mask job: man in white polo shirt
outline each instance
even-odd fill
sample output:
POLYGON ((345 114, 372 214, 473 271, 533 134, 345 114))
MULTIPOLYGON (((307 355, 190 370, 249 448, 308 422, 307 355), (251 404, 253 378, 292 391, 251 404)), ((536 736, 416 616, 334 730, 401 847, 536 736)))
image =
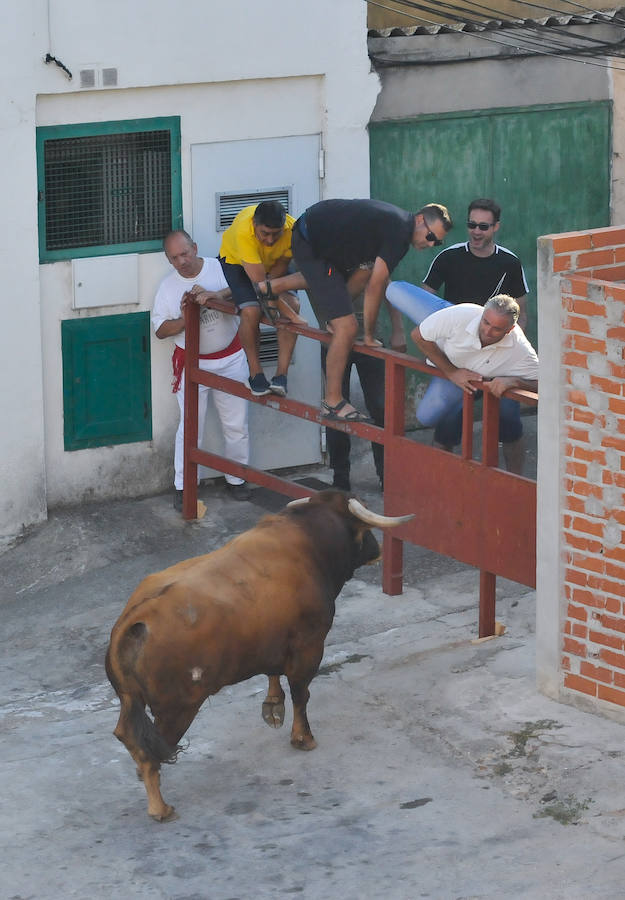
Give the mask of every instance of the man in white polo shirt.
POLYGON ((417 324, 410 336, 429 361, 443 372, 449 379, 433 378, 417 408, 417 417, 424 426, 435 426, 434 445, 450 451, 461 441, 463 393, 475 394, 486 389, 501 399, 499 437, 502 442, 505 462, 509 471, 521 474, 524 460, 523 432, 518 403, 502 396, 508 389, 519 388, 535 391, 537 387, 538 369, 537 354, 518 325, 519 306, 515 298, 502 294, 489 299, 484 306, 468 303, 453 305, 413 285, 403 282, 394 282, 387 288, 387 300, 417 324))

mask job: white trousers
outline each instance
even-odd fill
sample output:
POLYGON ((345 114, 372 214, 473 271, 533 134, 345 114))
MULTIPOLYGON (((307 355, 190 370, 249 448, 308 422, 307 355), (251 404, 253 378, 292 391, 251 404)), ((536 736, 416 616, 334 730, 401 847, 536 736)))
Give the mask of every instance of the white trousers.
MULTIPOLYGON (((224 438, 224 456, 238 463, 247 464, 249 459, 248 400, 219 391, 213 390, 213 400, 219 417, 224 438)), ((199 359, 199 368, 246 384, 249 376, 249 369, 244 351, 240 350, 230 356, 217 359, 199 359)), ((180 388, 177 394, 180 411, 180 420, 175 439, 174 467, 175 471, 174 485, 177 490, 183 490, 184 440, 184 393, 185 385, 183 372, 180 388)), ((198 425, 199 445, 202 445, 208 398, 210 388, 204 385, 198 385, 198 425)), ((231 484, 242 484, 244 479, 225 474, 226 481, 231 484)))

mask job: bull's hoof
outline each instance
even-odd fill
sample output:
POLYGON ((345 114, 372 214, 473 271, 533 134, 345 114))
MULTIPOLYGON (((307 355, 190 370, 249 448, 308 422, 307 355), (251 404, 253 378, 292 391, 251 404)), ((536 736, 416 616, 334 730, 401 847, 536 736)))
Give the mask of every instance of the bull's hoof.
POLYGON ((265 700, 262 705, 262 718, 270 727, 277 728, 281 727, 283 725, 285 714, 285 707, 283 701, 275 701, 265 700))
POLYGON ((291 745, 296 749, 308 751, 315 749, 317 744, 312 734, 305 735, 293 736, 291 738, 291 745))
POLYGON ((153 814, 149 813, 150 817, 155 821, 161 823, 171 822, 176 820, 180 817, 176 812, 174 806, 164 805, 162 812, 153 814))

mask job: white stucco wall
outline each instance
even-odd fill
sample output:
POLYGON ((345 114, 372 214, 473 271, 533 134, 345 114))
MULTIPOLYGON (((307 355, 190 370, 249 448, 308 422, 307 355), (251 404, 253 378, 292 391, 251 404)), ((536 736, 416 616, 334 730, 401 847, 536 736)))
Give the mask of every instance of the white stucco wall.
POLYGON ((537 685, 542 692, 557 700, 560 694, 561 614, 559 601, 562 581, 562 470, 564 464, 561 451, 564 431, 564 373, 560 359, 562 319, 561 280, 553 271, 553 244, 548 238, 539 236, 537 277, 538 285, 538 330, 542 346, 552 348, 552 352, 540 353, 539 368, 540 401, 538 407, 537 501, 537 548, 536 659, 537 685))
POLYGON ((190 148, 193 143, 320 133, 326 154, 323 196, 367 196, 369 188, 368 123, 378 92, 378 77, 371 73, 366 46, 366 6, 359 0, 322 0, 314 4, 276 0, 269 9, 239 0, 208 6, 200 0, 189 0, 177 11, 161 0, 147 0, 74 3, 70 0, 29 0, 4 12, 2 71, 8 89, 0 107, 3 157, 14 162, 1 173, 5 208, 11 210, 13 226, 0 251, 0 272, 5 300, 5 325, 0 365, 6 390, 0 441, 0 537, 10 535, 45 516, 47 506, 99 497, 140 494, 167 487, 177 406, 169 391, 168 345, 152 342, 153 441, 65 453, 63 446, 60 322, 66 318, 150 309, 155 287, 168 266, 162 254, 146 254, 139 261, 139 305, 72 311, 70 262, 38 265, 35 126, 174 115, 181 116, 183 217, 190 226, 191 206, 190 148), (118 71, 117 89, 79 89, 79 70, 114 66, 118 71), (42 62, 48 50, 75 74, 71 82, 57 66, 42 62), (19 297, 15 297, 15 272, 20 271, 19 297))
POLYGON ((0 77, 3 87, 0 99, 0 146, 3 162, 0 168, 0 192, 4 214, 3 238, 0 244, 0 277, 3 327, 0 331, 1 414, 0 435, 0 540, 21 530, 23 526, 40 520, 46 516, 41 343, 39 304, 35 162, 35 94, 33 87, 39 62, 29 50, 34 42, 43 43, 43 36, 35 7, 25 3, 24 7, 12 4, 3 9, 3 26, 0 30, 0 77))

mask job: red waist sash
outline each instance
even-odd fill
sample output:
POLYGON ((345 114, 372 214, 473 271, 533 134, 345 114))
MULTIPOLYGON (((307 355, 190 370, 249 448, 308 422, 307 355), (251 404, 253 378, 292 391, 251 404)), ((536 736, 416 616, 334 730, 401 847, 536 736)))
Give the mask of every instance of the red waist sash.
MULTIPOLYGON (((185 354, 185 349, 176 344, 172 357, 173 378, 172 385, 172 393, 179 392, 182 375, 184 370, 185 354)), ((204 354, 199 354, 199 359, 217 359, 226 357, 232 355, 241 349, 241 345, 238 333, 237 333, 231 343, 226 347, 221 350, 214 353, 204 354)))

